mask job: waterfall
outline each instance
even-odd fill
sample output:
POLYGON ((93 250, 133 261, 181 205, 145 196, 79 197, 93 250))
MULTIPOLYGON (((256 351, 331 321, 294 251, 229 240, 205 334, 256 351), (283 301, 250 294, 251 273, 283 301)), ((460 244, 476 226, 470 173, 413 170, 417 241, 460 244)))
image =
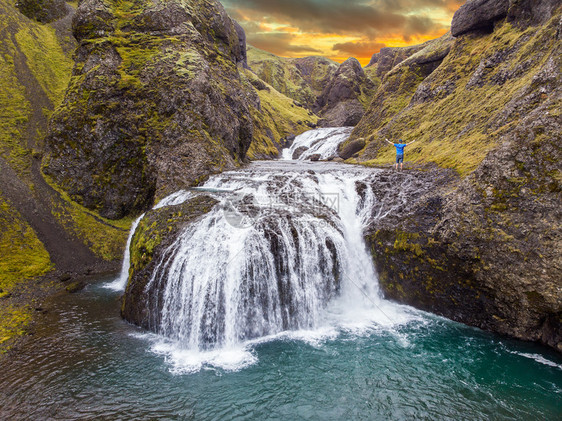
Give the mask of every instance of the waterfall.
POLYGON ((130 259, 130 248, 133 237, 137 227, 140 222, 144 216, 143 214, 135 220, 132 225, 129 234, 125 250, 124 255, 121 271, 119 277, 112 282, 104 285, 105 288, 111 289, 117 291, 124 291, 129 277, 130 259))
MULTIPOLYGON (((204 363, 231 369, 238 369, 256 361, 254 355, 245 348, 249 344, 288 333, 308 337, 335 329, 371 329, 375 326, 391 328, 412 318, 404 308, 383 299, 379 291, 376 272, 363 238, 364 228, 375 218, 395 211, 402 201, 399 192, 376 189, 378 177, 385 178, 381 170, 334 163, 281 160, 272 162, 254 162, 249 167, 212 176, 200 189, 177 192, 162 200, 156 207, 173 206, 190 200, 197 194, 211 195, 220 202, 212 210, 184 228, 155 258, 154 266, 144 290, 143 306, 148 319, 143 320, 151 331, 156 333, 153 351, 165 355, 178 372, 198 371, 204 363)), ((326 129, 319 129, 305 135, 306 142, 326 135, 326 129)), ((339 137, 349 128, 328 129, 339 137)))
MULTIPOLYGON (((203 350, 232 347, 246 340, 273 335, 286 331, 313 329, 325 323, 330 304, 337 301, 354 308, 373 308, 381 303, 372 260, 365 247, 362 235, 363 229, 372 212, 374 196, 362 181, 372 170, 346 170, 332 164, 335 170, 319 171, 269 168, 266 163, 248 169, 221 174, 210 179, 203 187, 210 191, 234 191, 234 194, 217 196, 223 202, 196 223, 187 227, 163 253, 146 287, 151 330, 180 344, 184 349, 203 350), (253 211, 237 220, 235 209, 243 204, 253 211)), ((177 193, 169 203, 179 203, 177 193)))
POLYGON ((340 143, 348 139, 354 127, 340 127, 338 128, 325 128, 308 131, 300 135, 295 138, 291 147, 283 150, 282 158, 286 160, 296 159, 301 160, 309 160, 313 155, 317 155, 320 160, 326 160, 338 157, 337 150, 340 143))

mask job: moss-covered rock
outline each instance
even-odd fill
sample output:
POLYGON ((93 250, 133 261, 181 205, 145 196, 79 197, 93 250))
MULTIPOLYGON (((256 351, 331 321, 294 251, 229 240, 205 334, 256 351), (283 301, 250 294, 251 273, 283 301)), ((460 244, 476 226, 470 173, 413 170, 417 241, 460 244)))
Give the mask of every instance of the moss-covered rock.
POLYGON ((320 115, 322 119, 319 124, 324 127, 332 127, 355 126, 361 119, 372 98, 374 91, 374 84, 366 75, 358 60, 354 58, 350 58, 341 64, 336 72, 324 88, 323 92, 318 98, 314 106, 315 112, 320 115))
POLYGON ((252 71, 262 80, 286 96, 295 100, 298 104, 311 110, 322 91, 337 69, 339 64, 322 57, 309 57, 297 59, 292 59, 280 57, 248 45, 248 64, 252 71))
POLYGON ((179 188, 196 184, 210 174, 234 167, 244 160, 252 139, 254 129, 250 115, 249 105, 257 105, 259 100, 255 91, 242 83, 237 65, 243 56, 235 25, 217 1, 160 0, 114 1, 88 0, 81 3, 74 20, 74 33, 80 41, 73 76, 63 104, 53 116, 46 142, 49 152, 44 161, 44 171, 77 202, 112 219, 140 212, 151 205, 155 197, 161 197, 179 188))
POLYGON ((61 18, 68 14, 72 9, 67 5, 65 0, 16 0, 16 6, 21 12, 24 15, 31 19, 34 19, 40 22, 45 23, 51 22, 61 18))
POLYGON ((131 259, 131 265, 128 282, 122 305, 122 315, 126 320, 146 328, 150 328, 149 313, 149 305, 147 297, 151 295, 151 291, 146 290, 154 270, 154 267, 160 259, 165 251, 176 239, 180 232, 203 215, 209 212, 218 202, 209 196, 201 195, 179 205, 166 207, 150 211, 141 220, 136 230, 130 247, 131 259))
MULTIPOLYGON (((562 199, 560 106, 562 102, 560 27, 560 8, 556 15, 542 27, 525 28, 505 22, 497 22, 493 34, 477 33, 464 35, 456 40, 442 64, 419 84, 412 96, 404 94, 410 103, 400 111, 389 115, 389 121, 380 121, 374 137, 398 137, 400 128, 405 139, 419 138, 422 143, 405 154, 453 168, 465 176, 460 183, 452 179, 438 184, 430 195, 408 198, 401 212, 373 222, 367 235, 379 273, 381 286, 388 297, 469 324, 522 339, 541 342, 562 352, 562 215, 560 205, 562 199)), ((394 150, 388 153, 373 140, 362 153, 390 157, 394 150)), ((393 74, 404 66, 400 65, 388 74, 383 85, 390 83, 393 74)), ((356 130, 364 130, 368 125, 362 123, 356 130)))

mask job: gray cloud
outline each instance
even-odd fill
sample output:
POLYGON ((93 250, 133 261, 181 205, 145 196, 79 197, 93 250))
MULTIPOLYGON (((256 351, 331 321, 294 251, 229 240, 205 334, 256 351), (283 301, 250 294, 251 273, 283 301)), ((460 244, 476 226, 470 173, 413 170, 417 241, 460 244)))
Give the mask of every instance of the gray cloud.
MULTIPOLYGON (((424 6, 447 8, 449 4, 458 0, 377 0, 371 1, 361 0, 230 0, 224 0, 224 5, 238 16, 242 16, 237 10, 251 16, 252 20, 264 22, 272 20, 287 22, 303 31, 326 33, 372 35, 383 34, 387 32, 403 32, 408 28, 418 26, 419 17, 407 14, 424 6)), ((437 29, 440 25, 433 22, 427 17, 428 22, 423 26, 426 31, 437 29)))
POLYGON ((248 39, 248 43, 258 48, 280 56, 284 56, 291 52, 298 53, 321 53, 321 51, 308 46, 298 45, 293 45, 292 42, 294 41, 295 37, 289 33, 282 33, 274 32, 276 33, 271 33, 249 34, 248 39))

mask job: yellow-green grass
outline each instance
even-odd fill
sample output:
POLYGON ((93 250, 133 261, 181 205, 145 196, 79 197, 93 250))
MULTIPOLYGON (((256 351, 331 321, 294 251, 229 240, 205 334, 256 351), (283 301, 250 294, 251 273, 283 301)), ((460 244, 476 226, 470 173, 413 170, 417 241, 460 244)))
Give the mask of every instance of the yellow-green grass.
POLYGON ((10 293, 17 283, 44 275, 52 268, 49 254, 34 231, 18 212, 11 206, 9 202, 0 196, 0 248, 2 255, 0 262, 0 298, 10 293))
POLYGON ((54 106, 58 105, 62 99, 70 78, 73 62, 63 51, 53 28, 47 25, 37 25, 23 26, 15 35, 16 40, 20 49, 25 56, 27 65, 45 93, 46 93, 54 106))
MULTIPOLYGON (((257 91, 260 99, 261 106, 261 110, 252 108, 252 115, 256 128, 253 141, 248 152, 248 157, 251 159, 267 156, 273 157, 277 156, 278 151, 271 139, 267 134, 267 129, 269 129, 276 142, 288 135, 293 134, 297 135, 311 129, 305 122, 316 124, 319 118, 302 107, 295 105, 293 100, 279 92, 266 83, 267 89, 257 91)), ((258 77, 249 71, 245 71, 244 76, 249 79, 258 77)))
MULTIPOLYGON (((73 63, 64 53, 52 27, 40 24, 23 16, 15 7, 13 2, 8 0, 0 0, 0 35, 0 78, 0 155, 6 159, 20 177, 24 178, 29 174, 31 166, 31 150, 27 145, 28 126, 34 122, 32 103, 36 98, 28 97, 33 94, 27 88, 37 83, 52 102, 52 107, 42 109, 44 114, 38 128, 46 125, 47 119, 53 107, 60 103, 70 76, 73 63), (22 73, 16 63, 28 67, 31 73, 30 77, 22 73)), ((38 137, 42 133, 32 133, 38 137)))
MULTIPOLYGON (((379 165, 395 161, 395 148, 385 143, 382 138, 389 136, 394 142, 401 138, 406 142, 418 141, 406 149, 405 160, 416 162, 433 162, 442 167, 456 169, 461 176, 469 174, 480 164, 490 150, 496 147, 499 138, 513 127, 522 116, 513 115, 502 125, 493 130, 489 130, 490 121, 504 110, 509 101, 517 97, 524 88, 531 86, 533 77, 548 59, 555 39, 553 25, 538 32, 534 27, 522 32, 506 22, 489 36, 475 37, 463 40, 462 48, 447 57, 438 70, 439 74, 433 80, 442 83, 448 79, 454 78, 456 88, 453 93, 441 99, 437 98, 424 103, 405 108, 409 100, 409 95, 395 94, 394 98, 385 102, 388 107, 396 106, 396 113, 389 116, 385 124, 387 131, 384 135, 377 130, 371 132, 370 141, 382 143, 376 158, 361 163, 367 165, 379 165), (524 37, 530 37, 515 55, 509 57, 507 62, 512 69, 528 59, 530 55, 540 51, 540 56, 522 76, 507 80, 503 85, 487 83, 480 87, 476 85, 469 88, 466 85, 483 58, 489 56, 491 51, 508 50, 524 37)), ((503 63, 490 71, 487 78, 504 68, 503 63)))
POLYGON ((74 234, 99 257, 107 261, 119 260, 122 257, 128 235, 129 230, 135 217, 127 217, 120 220, 111 220, 104 218, 73 201, 67 193, 56 185, 50 177, 43 175, 48 183, 59 193, 62 200, 57 200, 53 201, 53 206, 52 213, 61 225, 74 234))
POLYGON ((26 329, 32 318, 32 311, 29 306, 0 305, 0 355, 6 352, 10 347, 11 340, 18 336, 25 334, 26 329))

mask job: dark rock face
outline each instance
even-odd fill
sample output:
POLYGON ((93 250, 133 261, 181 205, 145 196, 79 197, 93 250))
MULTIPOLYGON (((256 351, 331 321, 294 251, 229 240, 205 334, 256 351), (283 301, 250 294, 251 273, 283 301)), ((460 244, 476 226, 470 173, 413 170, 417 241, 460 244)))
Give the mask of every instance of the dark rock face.
POLYGON ((357 139, 345 144, 341 144, 339 149, 338 154, 343 160, 348 159, 360 151, 365 147, 366 143, 364 139, 357 139))
POLYGON ((293 59, 292 62, 299 71, 301 76, 311 88, 314 93, 321 94, 326 85, 334 75, 338 68, 337 63, 323 57, 313 56, 312 57, 308 57, 293 59))
POLYGON ((16 6, 20 11, 20 12, 29 18, 34 19, 42 23, 48 23, 60 19, 70 13, 71 8, 66 4, 65 0, 19 0, 16 2, 16 6))
POLYGON ((380 78, 384 77, 391 69, 422 49, 428 44, 426 43, 420 45, 405 47, 385 47, 380 50, 380 52, 373 55, 368 65, 366 66, 367 68, 375 66, 376 68, 376 76, 380 78))
POLYGON ((451 26, 451 34, 456 37, 468 32, 478 30, 492 30, 494 22, 506 17, 510 4, 510 0, 468 0, 465 4, 458 9, 453 18, 451 26))
MULTIPOLYGON (((548 98, 502 138, 501 146, 489 154, 479 167, 456 188, 454 181, 445 181, 427 195, 409 201, 403 213, 373 223, 367 236, 379 272, 381 284, 387 297, 472 325, 522 339, 540 342, 562 352, 562 207, 562 184, 560 178, 562 151, 560 147, 562 127, 560 121, 550 110, 562 101, 560 74, 556 71, 559 55, 534 80, 549 94, 548 98)), ((529 88, 516 107, 537 100, 539 94, 529 88)))
POLYGON ((358 60, 353 57, 343 62, 321 94, 318 98, 316 103, 314 109, 322 118, 319 125, 322 127, 335 127, 356 125, 364 114, 365 106, 362 102, 369 102, 374 87, 372 83, 365 73, 358 60))
POLYGON ((548 22, 558 8, 560 8, 561 4, 560 0, 511 0, 511 5, 507 17, 508 21, 512 22, 519 27, 533 26, 543 24, 548 22))
POLYGON ((561 4, 559 0, 468 0, 455 14, 452 22, 451 31, 453 36, 457 37, 466 33, 480 30, 491 31, 495 22, 507 17, 508 21, 513 23, 517 26, 522 28, 532 25, 537 25, 547 23, 561 4))
POLYGON ((300 146, 302 147, 299 147, 293 152, 292 159, 295 160, 299 159, 300 156, 309 149, 309 148, 305 146, 300 146))
POLYGON ((209 196, 201 195, 179 205, 159 209, 148 212, 139 224, 135 233, 131 247, 131 263, 132 273, 123 298, 121 313, 123 318, 144 328, 150 329, 151 325, 149 317, 148 297, 151 295, 151 291, 147 291, 146 286, 152 275, 156 265, 160 260, 162 253, 175 241, 177 236, 185 227, 210 211, 218 202, 209 196))
POLYGON ((259 99, 252 87, 241 82, 237 66, 244 61, 243 38, 220 4, 215 1, 172 1, 148 0, 135 3, 133 10, 124 10, 121 4, 110 7, 99 0, 82 1, 73 22, 74 36, 80 41, 73 76, 62 107, 53 116, 46 142, 49 154, 44 161, 44 171, 76 201, 108 218, 120 218, 131 213, 137 213, 149 207, 155 196, 160 197, 180 188, 196 184, 210 174, 233 167, 243 160, 252 140, 254 128, 249 115, 249 104, 259 108, 259 99))
POLYGON ((234 21, 235 29, 237 33, 239 42, 239 54, 237 58, 238 63, 242 64, 244 68, 249 69, 247 60, 246 41, 246 35, 244 30, 238 22, 234 21))

